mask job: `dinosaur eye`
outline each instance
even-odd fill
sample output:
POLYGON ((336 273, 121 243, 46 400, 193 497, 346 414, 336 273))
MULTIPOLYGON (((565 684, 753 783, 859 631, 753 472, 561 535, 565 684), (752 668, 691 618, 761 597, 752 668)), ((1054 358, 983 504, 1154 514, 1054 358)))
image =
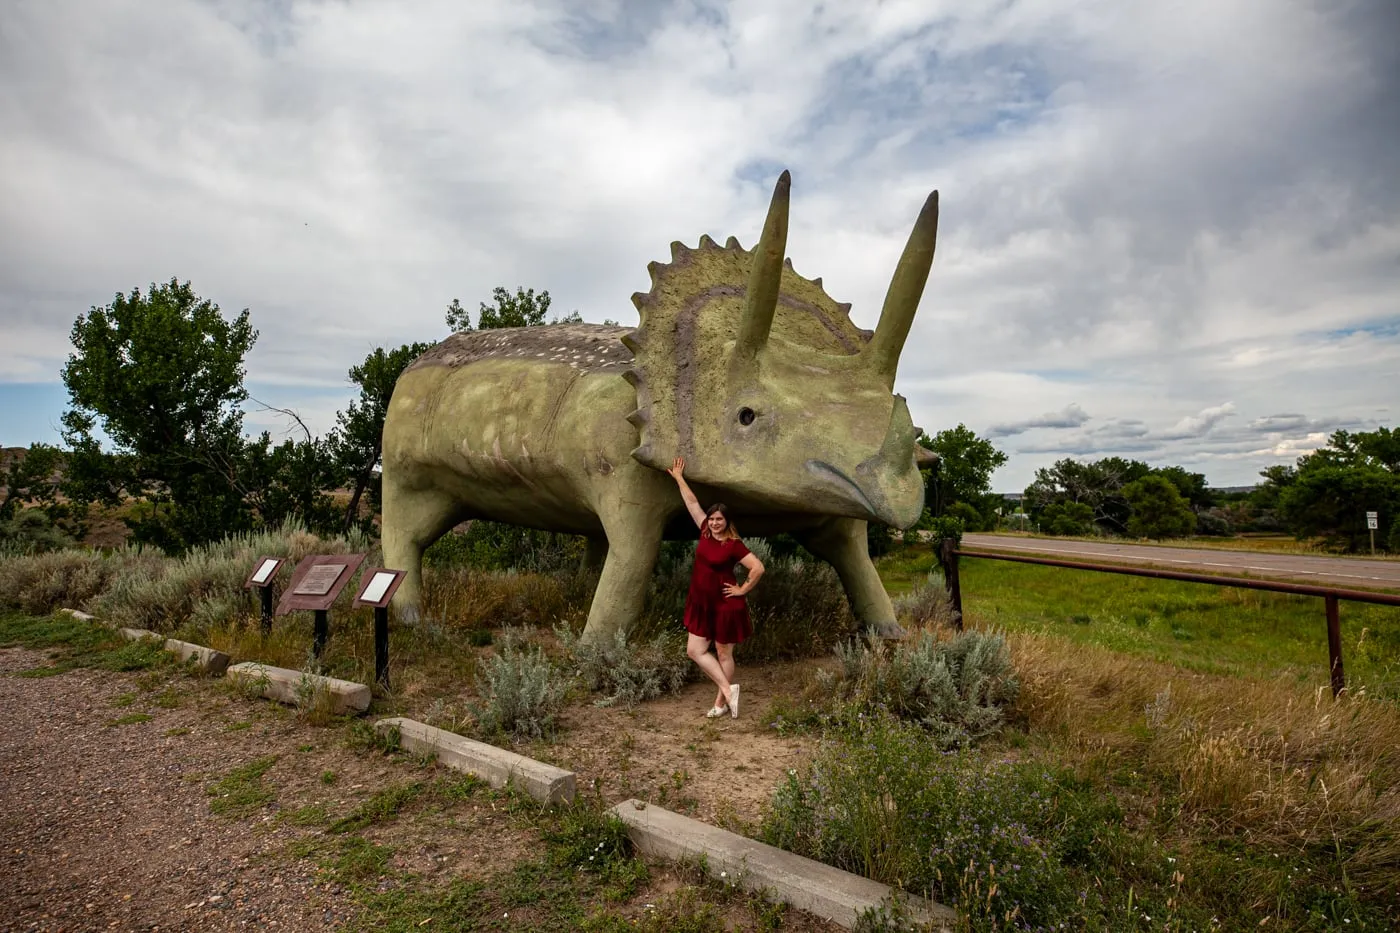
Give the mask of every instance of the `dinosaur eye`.
POLYGON ((745 407, 740 410, 738 416, 740 423, 746 426, 752 424, 756 416, 754 411, 750 408, 745 407))

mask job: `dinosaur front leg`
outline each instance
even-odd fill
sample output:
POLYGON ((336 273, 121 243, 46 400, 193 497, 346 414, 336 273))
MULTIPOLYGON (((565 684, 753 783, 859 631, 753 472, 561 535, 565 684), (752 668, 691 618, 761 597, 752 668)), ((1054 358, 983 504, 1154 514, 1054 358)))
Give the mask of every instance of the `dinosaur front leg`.
POLYGON ((854 615, 865 627, 873 627, 884 638, 900 639, 906 634, 896 620, 892 603, 869 556, 865 521, 846 518, 833 518, 809 530, 793 533, 812 554, 831 563, 841 580, 854 615))
POLYGON ((664 517, 640 503, 621 502, 604 510, 601 516, 607 535, 607 548, 602 570, 582 636, 583 640, 594 643, 610 642, 618 631, 630 631, 641 614, 650 578, 659 554, 665 522, 664 517))
POLYGON ((394 475, 386 474, 383 483, 382 542, 385 567, 407 571, 405 576, 392 601, 404 622, 417 622, 422 604, 422 554, 430 545, 461 520, 463 508, 455 498, 438 490, 409 488, 394 475))

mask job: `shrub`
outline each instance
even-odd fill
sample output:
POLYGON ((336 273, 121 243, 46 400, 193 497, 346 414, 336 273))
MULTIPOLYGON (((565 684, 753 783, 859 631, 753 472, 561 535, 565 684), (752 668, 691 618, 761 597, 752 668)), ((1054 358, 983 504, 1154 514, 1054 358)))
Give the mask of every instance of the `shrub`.
POLYGON ((480 663, 477 676, 477 688, 481 701, 474 709, 479 731, 486 736, 505 735, 521 738, 548 738, 554 733, 555 717, 570 687, 537 646, 518 647, 518 636, 508 631, 498 639, 498 653, 480 663))
POLYGON ((607 707, 619 703, 628 706, 681 690, 694 668, 685 652, 685 638, 679 633, 659 633, 649 641, 629 643, 627 634, 619 630, 611 640, 583 643, 567 626, 556 626, 555 633, 572 660, 577 675, 588 690, 607 694, 595 704, 607 707))
POLYGON ((777 791, 761 831, 766 842, 958 907, 972 930, 1046 928, 1077 915, 1101 913, 1114 893, 1081 884, 1083 869, 1095 865, 1103 839, 1122 819, 1111 797, 1099 796, 1067 774, 1032 763, 986 762, 969 754, 938 752, 921 730, 887 716, 866 717, 822 744, 811 764, 800 772, 793 770, 777 791))
POLYGON ((1093 534, 1095 529, 1093 508, 1085 503, 1067 501, 1048 505, 1040 515, 1039 523, 1040 529, 1051 535, 1062 536, 1084 536, 1093 534))
POLYGON ((985 530, 985 520, 981 513, 971 504, 964 502, 954 502, 946 509, 943 518, 958 520, 964 530, 975 532, 985 530))
POLYGON ((942 748, 960 747, 999 731, 1004 719, 1004 706, 1014 702, 1020 688, 1003 636, 970 630, 944 642, 925 631, 912 641, 891 646, 875 636, 836 648, 842 667, 832 679, 833 694, 863 712, 886 710, 900 718, 921 724, 942 748))
POLYGON ((73 540, 61 530, 55 526, 47 513, 40 509, 24 509, 9 520, 0 521, 0 555, 15 555, 43 553, 73 546, 73 540))
POLYGON ((893 601, 897 619, 917 628, 927 628, 949 626, 953 623, 953 609, 942 572, 934 570, 921 585, 893 601))

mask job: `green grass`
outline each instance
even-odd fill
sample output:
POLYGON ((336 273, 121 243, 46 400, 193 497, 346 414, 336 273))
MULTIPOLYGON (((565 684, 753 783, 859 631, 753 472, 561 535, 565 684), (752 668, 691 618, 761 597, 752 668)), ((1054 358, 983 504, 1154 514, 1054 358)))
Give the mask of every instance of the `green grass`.
POLYGON ((92 668, 115 671, 134 671, 169 666, 173 661, 158 641, 127 641, 114 631, 64 614, 36 617, 7 612, 0 614, 0 647, 21 647, 49 652, 50 665, 22 672, 22 676, 36 677, 51 676, 79 668, 92 668))
MULTIPOLYGON (((1327 684, 1329 667, 1324 606, 1321 598, 965 557, 959 563, 963 608, 968 625, 1017 632, 1051 633, 1076 643, 1098 645, 1123 653, 1206 673, 1293 678, 1306 684, 1327 684)), ((1342 601, 1343 664, 1350 687, 1400 698, 1400 608, 1342 601)), ((923 582, 934 563, 928 548, 911 548, 880 561, 880 572, 893 596, 923 582)))
POLYGON ((277 755, 267 755, 233 769, 222 778, 209 786, 206 791, 212 799, 210 803, 211 812, 232 818, 248 817, 275 799, 275 792, 263 784, 263 776, 277 761, 277 755))
POLYGON ((137 724, 151 721, 154 717, 149 714, 143 713, 131 713, 108 722, 107 727, 117 727, 126 725, 137 724))

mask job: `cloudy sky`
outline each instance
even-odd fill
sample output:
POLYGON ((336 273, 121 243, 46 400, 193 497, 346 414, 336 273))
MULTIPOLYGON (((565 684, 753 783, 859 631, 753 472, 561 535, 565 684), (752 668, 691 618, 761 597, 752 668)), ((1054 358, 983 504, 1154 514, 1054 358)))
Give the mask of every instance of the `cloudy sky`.
MULTIPOLYGON (((646 263, 703 234, 753 243, 777 172, 793 171, 792 262, 872 327, 905 236, 928 190, 942 192, 939 253, 898 374, 917 424, 932 432, 964 422, 1010 455, 994 486, 1017 491, 1053 460, 1120 455, 1191 468, 1218 485, 1253 483, 1259 470, 1322 444, 1330 430, 1396 425, 1400 391, 1400 8, 1393 0, 1196 0, 1135 5, 1108 0, 661 2, 281 0, 6 0, 0 43, 0 446, 53 440, 66 397, 58 376, 75 316, 125 290, 178 276, 231 314, 248 307, 260 337, 248 360, 250 391, 325 430, 350 397, 345 371, 375 347, 444 337, 443 308, 455 297, 472 310, 499 284, 550 290, 556 311, 635 323, 629 294, 647 288, 646 263)), ((249 427, 284 427, 253 406, 249 427)))

